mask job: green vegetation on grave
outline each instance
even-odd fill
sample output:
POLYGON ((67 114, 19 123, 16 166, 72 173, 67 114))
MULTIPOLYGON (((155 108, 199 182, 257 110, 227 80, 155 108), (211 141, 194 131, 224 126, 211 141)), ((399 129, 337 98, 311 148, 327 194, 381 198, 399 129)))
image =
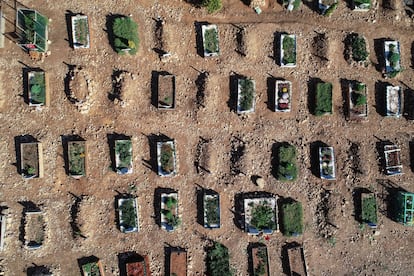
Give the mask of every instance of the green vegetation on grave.
POLYGON ((207 8, 207 10, 209 13, 213 13, 219 11, 222 7, 222 1, 220 0, 203 0, 202 3, 203 6, 207 8))
POLYGON ((99 268, 98 262, 89 262, 91 263, 87 263, 83 265, 82 266, 82 270, 84 274, 84 275, 91 276, 100 276, 101 274, 99 268))
POLYGON ((219 198, 217 197, 208 197, 206 198, 205 199, 205 205, 206 223, 209 225, 214 225, 219 223, 219 198))
POLYGON ((373 194, 367 197, 363 198, 362 199, 362 213, 361 217, 363 222, 373 223, 376 224, 377 222, 377 210, 376 199, 374 195, 373 194))
POLYGON ((18 15, 18 23, 24 31, 20 43, 25 44, 35 44, 40 52, 44 52, 46 48, 46 42, 45 38, 46 34, 46 30, 48 22, 48 18, 44 16, 33 10, 19 10, 18 15))
POLYGON ((28 74, 31 75, 29 74, 33 73, 33 77, 29 77, 29 90, 30 96, 29 96, 31 105, 32 104, 45 104, 46 100, 46 90, 45 73, 43 72, 32 72, 28 74))
POLYGON ((325 11, 324 16, 325 16, 329 17, 336 9, 338 5, 338 3, 336 2, 334 3, 325 11))
POLYGON ((116 141, 115 146, 115 152, 119 157, 119 164, 117 164, 117 169, 125 168, 129 168, 131 164, 132 158, 132 144, 131 140, 125 140, 121 141, 116 141))
POLYGON ((168 225, 172 226, 173 228, 178 227, 181 223, 181 221, 177 213, 176 214, 177 204, 177 199, 171 196, 167 197, 165 204, 166 208, 166 209, 161 210, 164 215, 168 225))
POLYGON ((330 83, 318 83, 316 87, 316 95, 315 110, 315 114, 316 116, 320 116, 328 113, 332 115, 332 84, 330 83))
POLYGON ((260 246, 257 248, 256 255, 258 262, 257 266, 255 267, 253 272, 254 276, 261 276, 266 275, 268 264, 268 259, 267 250, 265 246, 260 246))
POLYGON ((267 201, 264 201, 259 204, 249 203, 252 205, 251 218, 250 224, 255 227, 258 231, 261 231, 265 229, 272 229, 272 230, 276 229, 275 216, 275 215, 274 211, 272 207, 267 201))
POLYGON ((296 51, 295 38, 285 35, 282 42, 283 52, 283 63, 286 64, 296 64, 296 51))
POLYGON ((400 56, 398 52, 396 52, 395 48, 396 48, 394 44, 390 44, 389 49, 389 54, 387 58, 389 59, 390 65, 394 70, 399 63, 400 61, 400 56))
POLYGON ((114 19, 112 28, 114 39, 113 43, 115 50, 118 54, 123 54, 127 52, 132 55, 136 54, 139 46, 138 25, 129 17, 118 17, 114 19))
POLYGON ((69 164, 69 173, 72 175, 85 175, 85 159, 86 155, 85 150, 85 144, 82 140, 82 142, 68 142, 70 143, 68 148, 69 152, 68 154, 69 164))
POLYGON ((205 52, 209 54, 212 53, 218 53, 219 51, 219 46, 218 33, 216 28, 207 28, 209 29, 205 29, 203 38, 204 42, 203 43, 205 52))
POLYGON ((254 97, 254 83, 252 79, 245 78, 241 78, 240 80, 239 78, 239 106, 241 111, 247 111, 251 109, 252 109, 253 105, 254 97))
POLYGON ((357 83, 356 86, 356 91, 353 91, 351 95, 351 99, 354 105, 357 106, 364 106, 367 102, 367 98, 365 94, 365 91, 366 85, 362 83, 357 83))
POLYGON ((170 173, 174 171, 175 170, 174 159, 174 151, 173 146, 167 143, 163 143, 161 147, 161 156, 160 160, 161 166, 161 170, 166 173, 170 173))
POLYGON ((279 163, 278 164, 277 177, 279 180, 286 181, 292 181, 296 179, 297 177, 296 154, 296 150, 294 146, 292 145, 287 144, 285 145, 280 146, 278 153, 278 159, 279 163))
POLYGON ((76 18, 74 25, 75 40, 76 42, 77 43, 81 45, 87 46, 89 42, 88 40, 89 32, 88 23, 88 19, 85 17, 81 18, 76 18))
POLYGON ((230 271, 229 257, 229 253, 227 247, 215 241, 213 246, 207 249, 207 255, 206 262, 207 270, 207 274, 211 276, 230 276, 234 274, 230 271))
POLYGON ((352 50, 352 58, 354 61, 361 62, 367 60, 368 56, 368 54, 366 42, 364 37, 356 34, 352 36, 351 35, 350 42, 352 50))
POLYGON ((356 7, 365 6, 369 9, 371 6, 371 0, 354 0, 354 4, 356 7))
POLYGON ((131 199, 124 200, 119 207, 122 215, 123 216, 119 219, 123 221, 122 222, 121 225, 128 229, 137 227, 137 215, 136 208, 134 203, 136 199, 131 198, 131 199))
POLYGON ((289 203, 284 203, 282 206, 282 228, 283 234, 287 236, 291 236, 297 234, 302 234, 303 232, 303 215, 302 204, 299 202, 291 202, 289 203))

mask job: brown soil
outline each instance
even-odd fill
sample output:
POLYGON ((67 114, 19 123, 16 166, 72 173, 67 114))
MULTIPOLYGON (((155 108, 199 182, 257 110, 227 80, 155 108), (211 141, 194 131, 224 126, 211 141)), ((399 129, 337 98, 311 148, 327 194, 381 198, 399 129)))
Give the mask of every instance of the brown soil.
MULTIPOLYGON (((231 264, 237 275, 248 275, 248 243, 262 241, 268 246, 270 270, 273 275, 281 275, 284 270, 281 258, 283 243, 294 241, 303 244, 310 275, 414 275, 414 229, 396 223, 387 216, 386 185, 392 184, 414 192, 409 143, 414 139, 413 123, 403 118, 384 118, 381 113, 379 82, 414 87, 414 76, 412 66, 413 20, 404 13, 401 1, 375 1, 372 10, 362 13, 350 11, 347 1, 339 1, 338 9, 328 19, 313 11, 314 1, 303 4, 300 10, 288 13, 275 1, 270 1, 259 16, 240 0, 223 0, 223 10, 213 15, 185 1, 103 1, 21 0, 22 4, 38 10, 50 18, 50 55, 44 58, 44 62, 35 62, 10 39, 6 39, 5 48, 1 49, 0 96, 1 137, 0 142, 0 183, 2 204, 8 207, 8 228, 0 265, 7 275, 21 274, 33 263, 50 267, 54 274, 68 276, 79 275, 78 258, 94 255, 102 261, 106 275, 119 275, 118 254, 129 251, 148 256, 153 275, 164 275, 164 249, 165 243, 186 248, 188 253, 188 276, 205 275, 205 247, 211 239, 222 243, 229 248, 231 264), (279 232, 269 236, 269 240, 248 235, 237 227, 235 221, 234 196, 239 193, 260 190, 250 179, 260 175, 266 183, 263 190, 300 201, 304 207, 304 234, 299 237, 283 237, 279 232), (22 207, 18 202, 28 200, 44 205, 46 219, 50 222, 43 248, 29 252, 19 240, 22 207), (44 178, 25 181, 16 173, 14 137, 29 134, 42 142, 44 150, 44 178), (106 22, 109 14, 131 15, 138 24, 140 45, 136 56, 118 56, 109 45, 106 22), (29 108, 22 98, 23 84, 22 67, 40 67, 50 74, 51 104, 41 110, 29 108), (366 83, 368 88, 368 124, 362 124, 346 121, 340 79, 356 80, 366 83), (179 192, 179 213, 183 221, 176 231, 169 233, 161 229, 154 218, 154 190, 159 187, 171 188, 179 192), (61 135, 73 134, 88 140, 88 175, 77 181, 66 175, 61 135), (154 170, 149 138, 158 132, 176 140, 178 174, 174 177, 159 177, 154 170), (82 113, 67 99, 64 82, 68 69, 64 63, 83 66, 93 85, 87 113, 82 113), (256 112, 239 117, 230 107, 230 77, 234 72, 256 80, 256 112), (294 183, 279 182, 272 174, 272 145, 278 142, 288 142, 296 146, 298 154, 298 178, 294 183), (176 109, 170 112, 160 112, 151 102, 151 71, 166 71, 176 74, 176 109), (196 189, 200 186, 218 191, 221 197, 221 229, 209 230, 197 223, 196 189), (371 188, 377 193, 379 206, 378 230, 363 229, 354 217, 353 190, 359 187, 371 188), (132 136, 134 170, 132 174, 120 176, 113 172, 107 138, 108 133, 118 133, 132 136), (138 196, 141 227, 138 233, 122 234, 116 226, 115 197, 120 193, 131 193, 138 196), (70 48, 65 11, 88 14, 91 31, 91 49, 76 51, 70 48), (385 80, 381 75, 379 39, 389 37, 400 41, 403 71, 394 79, 385 80), (325 182, 313 174, 313 146, 315 141, 321 141, 335 148, 337 181, 325 182), (309 81, 315 77, 333 83, 334 114, 322 117, 312 116, 309 110, 313 87, 309 81), (379 139, 390 140, 400 146, 404 175, 387 178, 380 170, 376 146, 379 139), (268 86, 276 77, 292 81, 292 112, 284 114, 273 113, 268 104, 268 86), (195 21, 217 24, 220 41, 220 57, 204 58, 198 54, 195 21), (366 36, 370 54, 368 67, 351 65, 345 60, 343 40, 352 31, 366 36), (276 64, 275 33, 282 32, 297 34, 297 68, 281 68, 276 64), (125 70, 134 76, 123 87, 123 98, 129 103, 121 107, 107 98, 111 90, 113 69, 125 70), (199 175, 193 164, 199 137, 210 138, 210 174, 199 175), (78 220, 85 238, 73 239, 70 224, 73 195, 86 197, 81 202, 78 220), (164 49, 172 55, 160 60, 154 31, 157 15, 164 19, 162 35, 164 49), (202 106, 197 104, 197 79, 202 71, 208 71, 202 106), (349 152, 352 143, 359 144, 360 174, 352 169, 354 158, 349 152), (315 36, 326 34, 326 51, 315 56, 315 36), (244 157, 237 158, 240 151, 244 157)), ((6 22, 6 34, 14 30, 15 1, 3 0, 2 6, 6 22)))
POLYGON ((265 269, 265 270, 264 274, 259 274, 264 276, 268 276, 270 275, 268 269, 269 265, 268 264, 268 258, 266 259, 261 258, 258 254, 259 250, 263 250, 266 252, 266 256, 268 256, 266 246, 258 246, 251 249, 252 261, 253 266, 252 268, 253 270, 252 271, 253 275, 260 264, 264 265, 265 269))
POLYGON ((170 270, 169 275, 182 276, 187 276, 187 252, 183 251, 177 251, 173 250, 170 254, 170 258, 169 263, 170 261, 170 270))
POLYGON ((291 273, 291 275, 304 276, 306 275, 306 272, 305 261, 302 256, 303 252, 301 247, 298 246, 293 248, 288 249, 289 262, 289 266, 291 273))
POLYGON ((33 170, 33 174, 37 176, 39 176, 39 165, 38 144, 36 143, 22 143, 21 146, 21 169, 23 173, 27 174, 31 173, 30 170, 33 170))
POLYGON ((126 266, 127 275, 130 276, 151 276, 151 274, 147 257, 144 257, 144 260, 135 262, 127 263, 126 266))

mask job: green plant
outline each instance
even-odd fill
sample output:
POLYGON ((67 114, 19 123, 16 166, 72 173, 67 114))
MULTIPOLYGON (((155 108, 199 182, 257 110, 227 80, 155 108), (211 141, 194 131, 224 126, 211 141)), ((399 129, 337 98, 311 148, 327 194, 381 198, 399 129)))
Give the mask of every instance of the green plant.
POLYGON ((44 72, 34 72, 33 77, 29 78, 30 96, 30 102, 33 104, 43 104, 45 103, 46 93, 45 76, 44 72))
POLYGON ((240 92, 239 99, 240 97, 239 102, 240 108, 242 111, 246 111, 251 109, 253 105, 254 97, 254 84, 253 80, 246 78, 241 78, 243 79, 239 79, 239 83, 240 89, 239 94, 240 92))
POLYGON ((360 36, 355 34, 355 35, 352 36, 350 40, 352 51, 352 57, 356 62, 364 61, 368 58, 368 54, 367 49, 366 42, 363 36, 360 36))
POLYGON ((318 83, 316 87, 316 100, 315 115, 319 116, 323 115, 327 113, 332 113, 332 84, 330 83, 318 83))
POLYGON ((129 168, 131 164, 132 158, 132 144, 131 140, 123 140, 121 141, 116 141, 115 146, 115 151, 119 156, 119 160, 118 169, 121 168, 129 168))
POLYGON ((85 274, 85 275, 90 276, 100 276, 101 274, 99 268, 99 266, 97 262, 92 262, 82 265, 82 269, 85 274))
POLYGON ((26 170, 26 174, 30 176, 32 176, 36 174, 36 169, 33 167, 29 165, 30 166, 27 166, 25 170, 26 170))
POLYGON ((374 195, 371 195, 371 196, 363 198, 362 201, 362 221, 364 222, 375 223, 373 224, 377 223, 377 211, 376 200, 374 195))
POLYGON ((357 106, 361 106, 366 104, 367 100, 366 96, 360 93, 354 93, 355 101, 355 105, 357 106))
POLYGON ((289 36, 285 35, 282 42, 283 54, 283 63, 286 64, 296 64, 296 51, 295 38, 293 38, 289 36))
POLYGON ((88 43, 89 30, 88 27, 88 19, 86 18, 77 18, 74 25, 75 40, 76 42, 77 43, 81 45, 87 45, 88 43))
POLYGON ((69 173, 72 175, 84 175, 85 173, 85 147, 84 142, 72 142, 69 147, 69 157, 68 155, 69 162, 69 173))
POLYGON ((333 247, 336 245, 336 238, 333 236, 332 236, 328 238, 327 242, 333 247))
POLYGON ((256 252, 256 256, 258 260, 258 264, 257 265, 254 269, 254 276, 258 276, 265 275, 267 270, 268 263, 268 259, 267 250, 265 246, 262 246, 258 247, 256 252))
POLYGON ((214 242, 213 246, 207 249, 207 256, 206 260, 207 270, 207 274, 211 276, 230 276, 234 274, 230 271, 229 258, 229 253, 227 247, 217 242, 214 242))
POLYGON ((296 179, 297 177, 296 154, 296 150, 294 146, 290 145, 284 145, 279 148, 278 156, 279 162, 278 166, 277 177, 279 180, 286 181, 292 181, 296 179))
POLYGON ((120 206, 120 210, 122 215, 121 219, 122 221, 121 225, 125 227, 126 229, 131 228, 137 227, 137 217, 136 208, 134 203, 134 199, 127 199, 129 200, 124 200, 120 206))
POLYGON ((274 210, 272 208, 268 203, 267 201, 264 201, 259 204, 255 205, 254 205, 252 210, 251 215, 252 216, 250 224, 260 231, 264 229, 272 229, 272 230, 276 229, 275 216, 274 210))
POLYGON ((324 16, 325 16, 329 17, 337 7, 338 5, 338 3, 335 3, 333 4, 325 11, 324 16))
POLYGON ((222 7, 222 1, 220 0, 203 0, 202 3, 203 6, 207 8, 207 10, 209 13, 213 13, 219 11, 222 7))
POLYGON ((303 232, 303 215, 302 204, 299 202, 290 202, 292 203, 287 203, 283 204, 282 209, 282 220, 283 228, 282 226, 283 233, 284 235, 289 236, 293 235, 294 234, 302 234, 303 232))
POLYGON ((114 19, 112 28, 114 36, 113 47, 114 45, 115 50, 118 54, 122 54, 126 51, 133 56, 137 52, 139 45, 138 29, 138 25, 129 17, 119 17, 114 19))
POLYGON ((161 166, 161 170, 166 173, 170 173, 174 171, 174 160, 173 153, 174 155, 174 150, 171 145, 167 143, 163 143, 161 147, 161 156, 160 160, 161 166))
POLYGON ((293 9, 295 10, 299 9, 299 8, 301 5, 302 1, 300 0, 294 0, 293 5, 293 9))
POLYGON ((217 197, 213 197, 215 198, 210 198, 206 199, 205 206, 206 220, 208 225, 212 225, 217 224, 220 222, 219 219, 219 198, 217 197))
POLYGON ((218 33, 216 28, 211 28, 209 29, 205 29, 204 34, 204 49, 206 53, 217 53, 219 52, 218 33))
POLYGON ((181 220, 180 219, 176 213, 177 199, 171 196, 168 196, 165 202, 166 209, 163 209, 162 212, 164 214, 168 224, 174 228, 180 225, 181 224, 181 220))

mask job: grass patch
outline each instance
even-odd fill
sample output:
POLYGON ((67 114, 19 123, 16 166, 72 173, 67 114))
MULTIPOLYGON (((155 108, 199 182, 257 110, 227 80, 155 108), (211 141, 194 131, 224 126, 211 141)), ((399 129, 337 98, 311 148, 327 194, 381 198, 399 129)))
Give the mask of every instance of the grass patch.
POLYGON ((137 215, 136 208, 134 202, 135 199, 128 199, 123 201, 119 207, 120 210, 122 215, 121 214, 122 225, 125 229, 129 229, 137 227, 137 215))
POLYGON ((299 202, 291 202, 289 203, 284 203, 282 206, 282 230, 284 235, 289 236, 301 234, 303 233, 303 215, 302 204, 299 202))
POLYGON ((283 56, 283 63, 286 64, 296 64, 296 51, 295 38, 293 38, 289 36, 284 36, 282 43, 283 51, 284 51, 283 56))
POLYGON ((352 50, 352 59, 355 61, 359 62, 366 61, 368 57, 368 53, 365 38, 362 36, 358 35, 354 35, 350 38, 350 42, 352 50))
POLYGON ((213 13, 218 11, 221 10, 222 6, 222 1, 220 0, 203 0, 202 3, 203 6, 207 8, 207 10, 209 13, 213 13))
POLYGON ((326 114, 332 114, 332 84, 330 83, 318 83, 316 86, 316 99, 315 114, 316 116, 320 116, 326 114))
POLYGON ((252 79, 244 78, 241 79, 240 78, 238 82, 239 86, 239 106, 241 111, 246 111, 251 110, 253 106, 254 96, 254 83, 252 79))
POLYGON ((227 247, 218 242, 214 242, 213 246, 207 249, 207 255, 206 262, 207 270, 207 274, 213 276, 230 276, 234 274, 230 271, 229 258, 229 253, 227 247))
POLYGON ((274 210, 272 209, 271 205, 269 205, 267 201, 264 201, 259 204, 253 206, 251 214, 251 220, 250 224, 254 227, 259 231, 261 231, 265 229, 272 229, 272 230, 276 229, 275 216, 274 210))
POLYGON ((215 225, 220 223, 219 210, 219 198, 217 197, 209 197, 205 198, 205 208, 206 224, 209 225, 215 225))
POLYGON ((218 53, 219 51, 219 46, 218 33, 216 28, 207 28, 209 29, 205 29, 203 38, 204 42, 204 48, 205 52, 209 54, 214 53, 218 53))
POLYGON ((45 104, 46 100, 46 88, 45 73, 43 72, 32 72, 28 74, 31 75, 29 74, 33 73, 32 77, 29 78, 29 83, 30 103, 33 104, 45 104))
POLYGON ((362 199, 362 215, 361 217, 363 222, 376 224, 377 222, 377 210, 376 199, 374 195, 370 195, 370 196, 363 198, 362 199))
POLYGON ((292 145, 286 144, 288 145, 283 145, 279 148, 278 155, 278 159, 279 163, 278 166, 277 177, 279 180, 286 181, 292 181, 296 180, 297 176, 296 155, 296 150, 294 146, 292 145))
POLYGON ((127 52, 132 55, 136 54, 139 46, 138 25, 129 17, 119 17, 114 19, 112 30, 114 35, 114 39, 113 43, 115 50, 118 54, 123 54, 127 52))
POLYGON ((70 142, 69 147, 69 173, 72 175, 85 175, 85 159, 86 155, 85 146, 84 142, 70 142))
POLYGON ((128 168, 130 167, 132 159, 132 142, 129 140, 124 140, 122 141, 116 141, 115 146, 115 153, 120 156, 119 157, 119 163, 117 169, 128 168))
POLYGON ((161 147, 161 170, 166 173, 170 173, 174 171, 175 167, 174 166, 174 151, 173 147, 169 144, 167 143, 163 143, 161 147))

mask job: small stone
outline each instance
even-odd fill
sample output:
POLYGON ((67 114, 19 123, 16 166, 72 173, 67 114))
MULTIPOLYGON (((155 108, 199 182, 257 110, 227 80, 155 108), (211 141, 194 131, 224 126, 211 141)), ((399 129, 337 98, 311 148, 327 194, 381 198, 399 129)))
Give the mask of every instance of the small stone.
POLYGON ((261 188, 265 188, 264 187, 266 183, 265 180, 261 177, 260 177, 256 179, 256 185, 261 188))

